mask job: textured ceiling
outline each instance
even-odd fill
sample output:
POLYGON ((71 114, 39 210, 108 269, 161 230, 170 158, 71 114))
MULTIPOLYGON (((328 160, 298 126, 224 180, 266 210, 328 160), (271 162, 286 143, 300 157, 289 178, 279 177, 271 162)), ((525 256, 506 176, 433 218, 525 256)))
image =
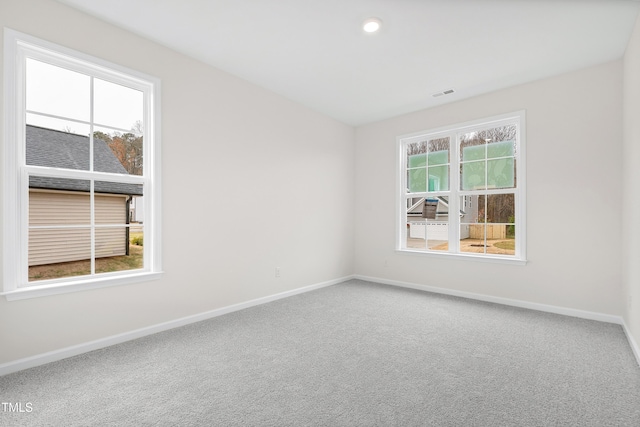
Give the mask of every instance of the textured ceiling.
POLYGON ((502 88, 622 58, 640 8, 640 2, 632 0, 204 0, 57 0, 252 82, 350 125, 359 125, 469 97, 502 88), (383 20, 382 31, 373 35, 362 33, 361 23, 371 15, 383 20), (431 94, 454 88, 454 94, 434 98, 431 94))

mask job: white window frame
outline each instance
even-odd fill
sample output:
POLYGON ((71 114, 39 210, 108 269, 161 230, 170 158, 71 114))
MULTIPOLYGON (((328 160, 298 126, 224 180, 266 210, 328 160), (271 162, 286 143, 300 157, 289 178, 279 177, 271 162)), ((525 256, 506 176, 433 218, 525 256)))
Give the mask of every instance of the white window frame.
POLYGON ((3 282, 0 294, 11 300, 30 298, 158 279, 162 274, 161 237, 160 164, 160 80, 148 75, 5 27, 4 34, 4 102, 3 181, 3 282), (25 161, 25 140, 26 110, 24 69, 26 58, 33 58, 137 89, 144 93, 144 117, 145 133, 143 143, 144 162, 143 176, 122 176, 91 171, 67 170, 37 166, 26 166, 25 161), (71 277, 33 282, 28 282, 28 216, 29 202, 28 189, 29 175, 34 173, 76 179, 96 179, 144 185, 144 198, 145 220, 143 224, 144 242, 144 260, 142 269, 86 276, 71 277))
POLYGON ((525 110, 514 112, 414 133, 397 137, 396 162, 397 167, 396 204, 396 251, 400 253, 437 258, 460 259, 522 265, 526 264, 526 167, 525 150, 526 129, 525 110), (462 197, 473 192, 460 190, 460 135, 476 130, 499 126, 508 124, 517 124, 517 147, 515 156, 516 166, 516 188, 507 190, 515 193, 515 232, 516 238, 515 255, 506 255, 460 252, 460 215, 449 215, 449 240, 448 251, 440 251, 425 249, 406 248, 407 234, 407 226, 406 191, 407 185, 406 146, 411 143, 440 138, 449 137, 450 151, 449 190, 432 194, 438 196, 447 196, 449 200, 449 212, 459 212, 462 197))

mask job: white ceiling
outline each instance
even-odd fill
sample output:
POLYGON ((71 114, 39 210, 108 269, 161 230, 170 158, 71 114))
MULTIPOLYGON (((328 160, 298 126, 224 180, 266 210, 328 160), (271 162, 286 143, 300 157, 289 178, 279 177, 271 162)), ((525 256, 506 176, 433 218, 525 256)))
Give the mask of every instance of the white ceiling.
POLYGON ((638 0, 57 0, 259 85, 350 125, 359 125, 469 97, 501 88, 622 58, 640 8, 638 0), (382 31, 373 35, 362 33, 361 23, 372 15, 383 20, 382 31), (434 98, 430 95, 451 88, 455 88, 455 94, 434 98))

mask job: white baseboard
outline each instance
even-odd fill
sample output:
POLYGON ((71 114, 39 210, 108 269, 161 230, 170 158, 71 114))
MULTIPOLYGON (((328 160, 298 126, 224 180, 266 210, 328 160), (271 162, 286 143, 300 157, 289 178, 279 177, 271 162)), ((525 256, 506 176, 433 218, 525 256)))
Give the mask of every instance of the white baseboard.
POLYGON ((628 340, 631 347, 633 353, 639 366, 640 366, 640 348, 637 343, 634 339, 625 321, 623 319, 622 326, 623 328, 628 340))
POLYGON ((13 361, 0 365, 0 376, 45 364, 139 338, 212 318, 251 307, 337 284, 352 279, 358 279, 371 282, 414 289, 483 301, 552 313, 622 325, 638 364, 640 365, 640 348, 633 338, 623 318, 618 316, 561 307, 467 292, 412 283, 359 275, 352 275, 252 300, 143 328, 116 335, 13 361))
POLYGON ((0 365, 0 376, 45 364, 128 341, 212 318, 251 307, 337 284, 354 278, 354 275, 315 284, 256 299, 185 317, 139 329, 80 344, 5 363, 0 365))
POLYGON ((536 303, 520 300, 498 297, 455 290, 412 283, 359 275, 355 275, 354 278, 371 282, 396 286, 455 296, 476 300, 523 308, 552 313, 598 321, 623 325, 623 318, 619 316, 555 306, 536 303))

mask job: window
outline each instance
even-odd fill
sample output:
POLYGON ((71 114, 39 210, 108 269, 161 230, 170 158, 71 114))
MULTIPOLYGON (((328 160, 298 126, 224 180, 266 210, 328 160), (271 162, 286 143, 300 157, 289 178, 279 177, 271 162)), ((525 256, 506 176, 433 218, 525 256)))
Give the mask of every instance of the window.
POLYGON ((474 257, 478 259, 521 263, 525 261, 524 156, 524 111, 502 116, 419 133, 398 138, 399 166, 399 187, 397 249, 406 252, 474 257))
POLYGON ((4 267, 3 294, 10 300, 157 278, 161 272, 159 206, 159 81, 155 78, 10 30, 5 30, 5 109, 4 162, 4 267))

